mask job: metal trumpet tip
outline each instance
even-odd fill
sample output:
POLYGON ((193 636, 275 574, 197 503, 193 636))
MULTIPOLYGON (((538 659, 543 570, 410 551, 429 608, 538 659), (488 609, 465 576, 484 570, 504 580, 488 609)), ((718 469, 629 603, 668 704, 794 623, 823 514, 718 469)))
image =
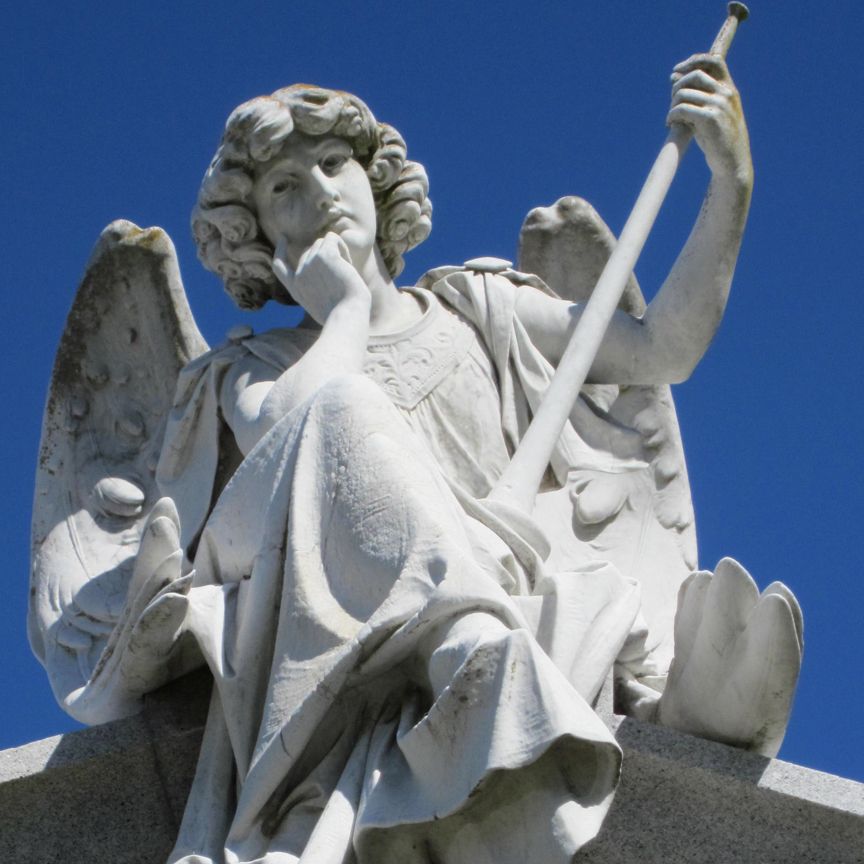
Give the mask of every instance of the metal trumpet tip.
POLYGON ((748 7, 744 3, 738 2, 730 2, 728 5, 728 11, 729 15, 734 16, 740 22, 746 20, 750 14, 748 7))

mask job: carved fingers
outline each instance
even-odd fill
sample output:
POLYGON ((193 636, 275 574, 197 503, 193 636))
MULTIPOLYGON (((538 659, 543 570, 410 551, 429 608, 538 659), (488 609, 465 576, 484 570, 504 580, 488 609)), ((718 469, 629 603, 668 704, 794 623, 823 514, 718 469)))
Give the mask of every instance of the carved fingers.
POLYGON ((128 602, 140 602, 139 595, 146 594, 142 599, 146 602, 167 584, 180 578, 183 556, 180 544, 180 520, 172 498, 164 497, 157 501, 148 517, 142 532, 140 544, 128 590, 128 602))
POLYGON ((295 271, 286 259, 287 245, 284 238, 280 238, 276 245, 272 267, 274 274, 313 319, 323 325, 335 307, 344 301, 351 301, 366 309, 366 316, 371 303, 371 297, 368 287, 353 264, 348 247, 339 235, 334 232, 329 232, 312 244, 299 258, 295 271))
POLYGON ((739 94, 732 80, 725 61, 715 54, 696 54, 675 66, 672 75, 672 98, 667 124, 680 123, 691 129, 714 174, 748 178, 752 172, 748 136, 739 94))
POLYGON ((271 265, 271 269, 278 280, 294 297, 294 287, 295 275, 294 271, 289 264, 286 257, 287 253, 287 243, 286 238, 280 237, 277 242, 274 252, 274 256, 271 265))

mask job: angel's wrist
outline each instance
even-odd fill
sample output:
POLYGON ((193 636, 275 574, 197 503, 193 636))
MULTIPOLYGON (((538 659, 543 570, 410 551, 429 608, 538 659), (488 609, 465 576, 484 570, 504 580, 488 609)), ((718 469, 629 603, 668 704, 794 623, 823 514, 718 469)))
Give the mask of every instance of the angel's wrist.
POLYGON ((362 327, 368 327, 371 309, 371 296, 367 292, 365 296, 361 294, 349 294, 340 299, 333 307, 328 317, 328 323, 332 321, 348 328, 353 332, 362 327))

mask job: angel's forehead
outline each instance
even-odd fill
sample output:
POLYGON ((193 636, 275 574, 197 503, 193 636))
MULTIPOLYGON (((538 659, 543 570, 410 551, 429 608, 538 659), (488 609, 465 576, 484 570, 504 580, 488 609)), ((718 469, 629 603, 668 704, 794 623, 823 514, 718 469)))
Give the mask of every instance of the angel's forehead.
POLYGON ((260 178, 274 170, 284 167, 288 168, 292 166, 308 166, 316 163, 325 154, 337 150, 344 150, 347 154, 351 154, 352 148, 351 144, 343 138, 333 135, 312 136, 296 130, 287 137, 277 153, 270 160, 260 163, 256 166, 256 176, 260 178))

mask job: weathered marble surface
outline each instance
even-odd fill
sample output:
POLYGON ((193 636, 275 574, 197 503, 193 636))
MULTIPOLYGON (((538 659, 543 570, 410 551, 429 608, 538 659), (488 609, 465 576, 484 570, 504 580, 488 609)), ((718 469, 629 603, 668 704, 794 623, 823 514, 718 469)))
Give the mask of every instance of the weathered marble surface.
POLYGON ((103 236, 72 312, 55 370, 44 426, 34 531, 31 638, 64 707, 89 723, 132 714, 153 688, 197 665, 207 665, 216 681, 197 770, 171 863, 325 861, 565 862, 598 832, 618 784, 621 749, 592 708, 605 681, 614 676, 618 705, 641 717, 771 755, 781 742, 802 653, 801 618, 789 589, 775 583, 762 593, 740 565, 725 559, 713 573, 697 572, 686 477, 668 385, 688 377, 706 349, 723 314, 749 202, 752 167, 738 95, 721 58, 699 54, 675 68, 670 119, 691 126, 713 173, 702 213, 670 275, 637 319, 638 288, 607 322, 591 324, 590 386, 563 403, 561 423, 540 455, 540 474, 526 499, 500 494, 502 477, 568 362, 574 320, 591 323, 590 278, 573 287, 568 212, 592 218, 593 244, 608 233, 593 211, 559 205, 538 217, 548 242, 534 270, 569 273, 557 296, 536 276, 486 258, 429 272, 414 288, 397 289, 403 254, 429 234, 431 209, 424 169, 409 159, 401 136, 352 95, 298 84, 235 109, 200 190, 192 222, 200 257, 242 307, 297 300, 308 314, 303 326, 254 334, 244 327, 207 352, 186 308, 171 245, 164 233, 115 222, 103 236))

